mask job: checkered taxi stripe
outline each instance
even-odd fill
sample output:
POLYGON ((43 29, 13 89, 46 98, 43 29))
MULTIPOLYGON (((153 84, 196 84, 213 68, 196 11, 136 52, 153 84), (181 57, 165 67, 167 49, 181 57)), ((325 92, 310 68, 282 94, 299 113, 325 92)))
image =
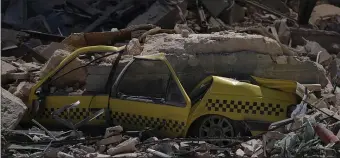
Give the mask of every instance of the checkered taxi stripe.
POLYGON ((280 104, 276 104, 259 102, 239 101, 232 100, 208 99, 207 104, 206 102, 206 107, 209 111, 228 112, 251 114, 271 115, 280 116, 280 113, 283 113, 284 111, 280 104))
POLYGON ((113 118, 119 123, 134 125, 140 127, 149 127, 154 128, 161 127, 160 130, 176 132, 177 133, 182 132, 180 131, 184 130, 185 124, 184 122, 176 121, 178 120, 164 119, 154 117, 139 115, 127 113, 119 112, 114 112, 112 115, 113 118))
MULTIPOLYGON (((82 120, 88 117, 89 116, 89 112, 88 108, 71 108, 73 109, 69 109, 62 112, 58 115, 61 118, 65 119, 69 119, 82 120)), ((40 118, 52 118, 52 113, 58 109, 56 108, 45 108, 42 114, 41 116, 40 114, 40 118)), ((105 120, 105 116, 103 113, 102 115, 97 117, 96 120, 105 120)), ((92 114, 96 112, 97 111, 91 111, 92 114)))

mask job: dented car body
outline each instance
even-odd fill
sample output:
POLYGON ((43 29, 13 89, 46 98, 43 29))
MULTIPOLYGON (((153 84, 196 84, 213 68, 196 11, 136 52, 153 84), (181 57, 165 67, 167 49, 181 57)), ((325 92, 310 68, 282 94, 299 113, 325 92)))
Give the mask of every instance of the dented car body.
MULTIPOLYGON (((201 137, 228 136, 235 136, 242 131, 247 131, 254 135, 267 129, 270 123, 285 119, 290 116, 291 108, 298 103, 299 100, 296 94, 297 83, 293 81, 264 79, 263 78, 253 77, 255 82, 254 84, 243 82, 228 78, 216 76, 210 76, 202 81, 190 92, 186 92, 179 78, 164 54, 158 54, 146 56, 137 56, 126 65, 115 80, 112 74, 107 75, 106 92, 98 94, 83 94, 79 96, 75 96, 52 94, 50 92, 51 85, 49 84, 56 74, 74 59, 82 54, 86 54, 90 52, 121 52, 125 47, 97 46, 91 46, 78 49, 66 58, 52 71, 32 88, 29 99, 30 114, 27 118, 33 117, 43 124, 56 125, 56 121, 50 114, 65 105, 80 101, 80 104, 61 113, 60 117, 72 121, 81 121, 93 113, 101 109, 105 109, 106 113, 89 122, 90 125, 100 125, 111 123, 121 125, 126 129, 141 130, 147 127, 156 128, 156 132, 163 136, 172 137, 185 136, 192 135, 201 137)), ((117 65, 113 64, 113 71, 117 65)))

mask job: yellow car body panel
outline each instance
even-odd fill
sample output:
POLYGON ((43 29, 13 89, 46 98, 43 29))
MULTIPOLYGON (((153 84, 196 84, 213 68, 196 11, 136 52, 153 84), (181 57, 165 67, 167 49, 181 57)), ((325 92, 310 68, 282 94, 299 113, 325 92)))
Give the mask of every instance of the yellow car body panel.
MULTIPOLYGON (((158 128, 157 132, 163 135, 170 137, 186 136, 190 127, 195 121, 203 116, 212 115, 221 115, 233 120, 254 120, 270 122, 278 121, 286 118, 287 108, 288 105, 296 104, 296 95, 292 92, 288 90, 286 92, 265 87, 266 86, 259 86, 227 78, 214 76, 209 77, 202 81, 194 90, 198 88, 204 83, 214 80, 201 100, 192 105, 190 97, 185 91, 178 78, 174 70, 166 59, 165 54, 156 54, 148 56, 138 56, 133 60, 152 60, 163 61, 169 70, 185 101, 185 106, 175 106, 171 105, 116 98, 108 95, 90 96, 58 96, 50 95, 45 97, 45 107, 41 107, 37 116, 38 120, 43 123, 51 124, 55 123, 50 114, 53 111, 65 105, 73 103, 79 100, 80 104, 75 109, 71 109, 61 114, 62 118, 72 119, 72 121, 78 122, 86 117, 93 112, 109 106, 111 116, 115 123, 123 125, 127 129, 142 129, 146 127, 151 127, 158 128)), ((92 46, 79 49, 66 58, 52 71, 32 88, 29 99, 28 105, 32 105, 34 101, 38 99, 35 91, 40 87, 60 69, 66 64, 82 53, 104 51, 113 52, 122 50, 125 47, 97 46, 92 46)), ((98 118, 90 122, 90 124, 105 124, 105 117, 103 115, 98 118)), ((271 80, 261 80, 261 77, 256 79, 265 85, 265 81, 269 84, 271 80)), ((281 82, 281 86, 275 88, 279 89, 285 86, 285 82, 281 82)), ((294 81, 287 82, 288 85, 294 81)), ((259 132, 254 130, 253 134, 259 132)))
MULTIPOLYGON (((202 81, 198 86, 211 80, 213 80, 212 84, 201 101, 195 104, 192 109, 189 117, 188 124, 192 124, 194 121, 203 116, 212 115, 220 115, 228 118, 234 120, 254 120, 268 122, 273 122, 281 120, 287 118, 287 110, 288 106, 296 104, 296 95, 292 93, 288 93, 272 89, 234 80, 233 79, 215 76, 211 76, 202 81)), ((281 85, 290 85, 292 81, 286 81, 287 83, 281 85)), ((257 131, 252 131, 253 134, 260 133, 257 131)))
MULTIPOLYGON (((59 115, 58 116, 62 118, 71 120, 75 123, 76 123, 84 119, 95 112, 103 108, 107 108, 107 104, 108 96, 55 96, 51 95, 53 96, 46 96, 45 101, 46 105, 47 105, 44 109, 40 109, 41 111, 40 115, 36 116, 38 121, 44 124, 52 124, 56 123, 54 118, 53 120, 51 113, 60 108, 66 105, 68 105, 75 102, 80 101, 80 103, 77 107, 67 110, 66 110, 59 115)), ((104 115, 101 116, 96 119, 88 123, 90 124, 104 124, 105 122, 104 115)))

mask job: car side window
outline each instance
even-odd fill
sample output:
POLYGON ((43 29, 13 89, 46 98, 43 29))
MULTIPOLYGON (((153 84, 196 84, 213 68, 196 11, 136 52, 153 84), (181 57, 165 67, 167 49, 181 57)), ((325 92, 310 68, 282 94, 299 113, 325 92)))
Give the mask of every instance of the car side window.
POLYGON ((168 84, 166 96, 165 100, 167 104, 179 106, 185 106, 186 104, 185 100, 180 90, 172 76, 171 75, 168 84))
POLYGON ((118 96, 127 99, 138 99, 154 101, 163 101, 165 97, 166 89, 169 78, 170 73, 166 65, 162 61, 140 60, 135 60, 128 68, 121 79, 117 88, 118 96))
POLYGON ((168 104, 172 105, 176 102, 180 102, 184 100, 182 95, 177 85, 173 79, 169 70, 167 66, 163 61, 153 60, 147 60, 137 59, 131 64, 123 75, 118 84, 117 90, 116 90, 118 98, 123 99, 132 100, 162 104, 168 104))

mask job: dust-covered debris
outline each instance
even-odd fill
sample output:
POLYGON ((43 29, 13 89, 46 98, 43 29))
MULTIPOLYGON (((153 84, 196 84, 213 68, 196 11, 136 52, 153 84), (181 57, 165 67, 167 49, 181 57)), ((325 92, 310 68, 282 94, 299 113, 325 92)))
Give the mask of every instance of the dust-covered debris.
POLYGON ((4 129, 14 129, 19 123, 25 114, 25 113, 27 109, 26 105, 22 102, 22 100, 18 98, 6 90, 2 88, 1 91, 1 128, 4 129))
MULTIPOLYGON (((109 1, 89 1, 83 2, 72 0, 47 2, 40 0, 33 2, 20 1, 16 2, 2 1, 3 15, 1 68, 2 98, 1 114, 2 124, 2 157, 10 156, 21 157, 251 157, 255 158, 270 157, 339 157, 340 117, 340 27, 339 3, 332 1, 322 1, 238 0, 213 1, 203 0, 194 1, 185 0, 109 1), (112 75, 112 84, 133 56, 155 54, 160 52, 165 53, 166 57, 178 76, 180 82, 188 94, 206 76, 214 75, 248 81, 250 75, 273 79, 285 79, 297 81, 297 104, 287 109, 287 119, 272 122, 267 131, 254 136, 240 132, 237 137, 225 138, 157 138, 155 132, 163 129, 141 129, 134 131, 124 131, 125 125, 105 126, 109 128, 77 128, 86 124, 99 121, 104 125, 113 124, 112 116, 118 115, 108 109, 107 100, 118 96, 111 96, 108 78, 112 75), (92 52, 73 56, 72 52, 79 48, 98 45, 126 46, 121 56, 110 52, 92 52), (58 131, 34 121, 39 127, 27 128, 30 117, 46 116, 48 121, 55 119, 60 123, 69 127, 70 131, 58 131), (60 96, 66 97, 70 102, 80 100, 86 104, 75 104, 67 105, 65 110, 57 114, 60 100, 60 96), (41 79, 47 79, 35 92, 30 91, 41 79), (73 112, 85 109, 83 121, 73 112), (119 57, 118 66, 113 75, 112 66, 119 57), (57 74, 49 78, 44 78, 55 69, 57 74), (53 104, 46 104, 46 100, 54 100, 53 104), (64 119, 56 119, 56 114, 64 119), (47 96, 40 92, 49 92, 47 96), (91 100, 88 105, 86 100, 91 100)), ((136 120, 125 120, 134 124, 136 120)), ((141 82, 135 77, 135 82, 141 82)), ((273 83, 272 89, 277 85, 273 83)), ((285 90, 290 90, 288 85, 285 90)))

